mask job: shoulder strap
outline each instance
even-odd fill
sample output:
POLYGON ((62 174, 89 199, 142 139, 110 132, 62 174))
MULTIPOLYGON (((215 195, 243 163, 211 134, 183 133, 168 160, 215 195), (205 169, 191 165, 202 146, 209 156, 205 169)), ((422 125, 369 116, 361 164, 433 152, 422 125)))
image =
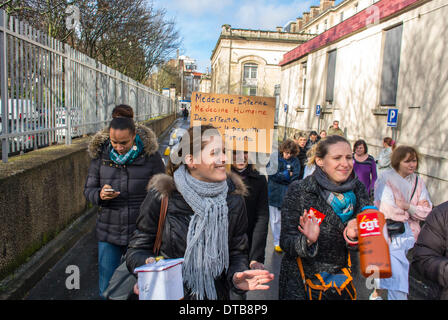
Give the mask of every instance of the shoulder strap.
POLYGON ((304 284, 305 284, 306 281, 303 267, 302 262, 300 257, 297 257, 297 262, 301 276, 304 284))
POLYGON ((168 197, 164 196, 161 201, 160 212, 159 218, 158 227, 156 238, 153 249, 153 252, 158 256, 159 252, 161 246, 163 229, 167 211, 168 201, 168 197))
POLYGON ((416 175, 416 179, 414 188, 411 196, 409 200, 410 201, 411 201, 415 193, 418 183, 418 175, 416 175))

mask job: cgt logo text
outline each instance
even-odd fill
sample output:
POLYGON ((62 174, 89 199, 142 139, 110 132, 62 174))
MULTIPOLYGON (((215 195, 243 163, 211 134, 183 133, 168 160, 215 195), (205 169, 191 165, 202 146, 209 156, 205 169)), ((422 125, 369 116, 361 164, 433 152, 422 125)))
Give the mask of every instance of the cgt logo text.
MULTIPOLYGON (((366 229, 368 231, 372 231, 376 228, 379 228, 379 224, 377 219, 374 219, 370 221, 363 221, 360 224, 360 228, 362 229, 366 229)), ((364 220, 364 218, 362 219, 364 220)))
POLYGON ((363 215, 361 219, 357 221, 359 221, 359 236, 363 237, 381 235, 378 217, 379 216, 375 213, 369 213, 364 215, 363 215))

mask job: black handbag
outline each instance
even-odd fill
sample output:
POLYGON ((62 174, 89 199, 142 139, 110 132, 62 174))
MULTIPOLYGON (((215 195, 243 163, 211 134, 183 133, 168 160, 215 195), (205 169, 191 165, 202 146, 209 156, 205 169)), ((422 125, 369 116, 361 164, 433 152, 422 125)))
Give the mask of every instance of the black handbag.
POLYGON ((386 223, 389 236, 392 236, 401 234, 405 232, 405 227, 403 222, 395 221, 391 219, 386 219, 386 223))
MULTIPOLYGON (((391 219, 386 219, 386 223, 389 236, 397 235, 401 234, 405 232, 405 226, 403 222, 395 221, 391 219)), ((418 176, 416 176, 416 180, 415 184, 410 200, 412 199, 415 193, 417 187, 418 181, 418 176)))
MULTIPOLYGON (((117 269, 114 272, 105 291, 103 293, 104 297, 109 300, 132 300, 135 295, 133 289, 137 281, 136 276, 128 271, 126 264, 125 255, 123 255, 121 259, 121 263, 117 269)), ((157 256, 160 249, 163 227, 165 220, 168 202, 168 198, 163 196, 161 204, 159 220, 158 229, 153 251, 157 256)))
POLYGON ((133 274, 129 272, 126 265, 125 256, 123 255, 121 259, 121 263, 119 266, 114 272, 109 282, 109 285, 103 293, 104 297, 109 300, 130 300, 134 294, 132 289, 137 281, 137 279, 133 274))

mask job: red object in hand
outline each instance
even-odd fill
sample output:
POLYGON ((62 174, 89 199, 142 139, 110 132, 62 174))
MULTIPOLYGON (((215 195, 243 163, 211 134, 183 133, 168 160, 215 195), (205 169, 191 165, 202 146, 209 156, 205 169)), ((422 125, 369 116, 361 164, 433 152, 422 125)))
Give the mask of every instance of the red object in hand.
POLYGON ((310 214, 313 214, 316 218, 319 224, 320 225, 323 221, 326 216, 327 215, 325 215, 319 211, 311 207, 309 210, 309 219, 311 219, 310 214))

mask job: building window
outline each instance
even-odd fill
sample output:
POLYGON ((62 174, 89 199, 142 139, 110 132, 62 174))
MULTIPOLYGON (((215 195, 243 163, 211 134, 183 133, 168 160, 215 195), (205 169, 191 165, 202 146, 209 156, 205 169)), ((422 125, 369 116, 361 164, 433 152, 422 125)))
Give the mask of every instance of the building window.
POLYGON ((354 13, 356 14, 358 11, 358 3, 355 3, 354 6, 354 13))
POLYGON ((380 101, 380 105, 385 106, 395 106, 397 93, 399 69, 400 63, 401 46, 403 25, 400 25, 390 29, 385 32, 385 42, 383 54, 383 60, 381 78, 380 101))
POLYGON ((252 63, 248 63, 243 66, 243 79, 242 94, 245 95, 256 96, 257 94, 257 75, 258 67, 257 65, 252 63))
POLYGON ((340 15, 340 21, 341 23, 344 19, 344 12, 341 12, 340 15))
POLYGON ((302 103, 301 103, 303 108, 305 107, 306 93, 306 89, 307 71, 307 63, 306 61, 302 63, 302 103))
POLYGON ((324 20, 324 30, 325 32, 328 28, 328 25, 327 20, 324 20))
POLYGON ((334 50, 329 52, 328 53, 327 76, 326 89, 326 101, 331 103, 332 104, 334 97, 334 88, 335 76, 336 58, 336 54, 337 52, 338 51, 334 50))

